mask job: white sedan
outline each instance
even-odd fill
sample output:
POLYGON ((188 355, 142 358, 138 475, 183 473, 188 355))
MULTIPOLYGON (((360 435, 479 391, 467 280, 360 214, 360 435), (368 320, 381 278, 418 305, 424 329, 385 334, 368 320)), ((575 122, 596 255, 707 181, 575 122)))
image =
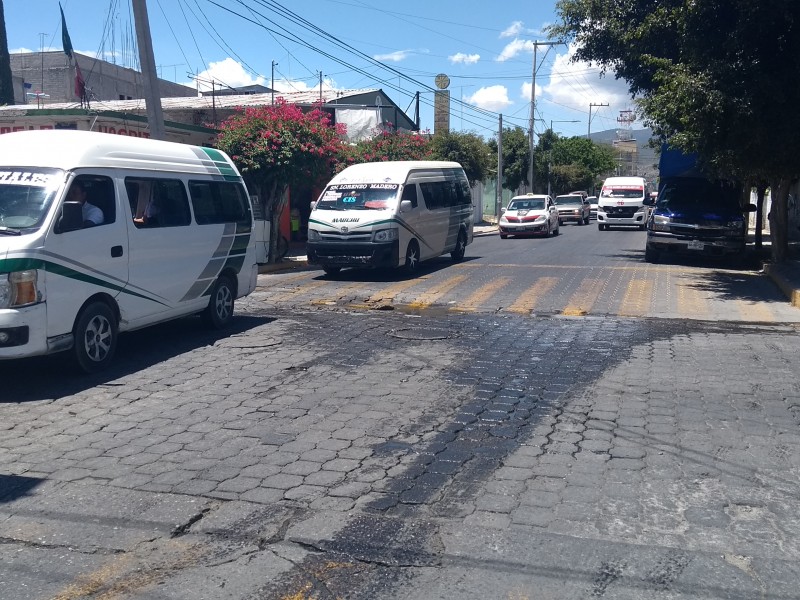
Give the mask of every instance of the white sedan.
POLYGON ((539 235, 543 236, 558 235, 559 231, 559 223, 558 210, 550 196, 529 194, 512 198, 508 205, 502 212, 499 222, 499 231, 501 239, 506 239, 509 235, 518 236, 524 236, 539 235))

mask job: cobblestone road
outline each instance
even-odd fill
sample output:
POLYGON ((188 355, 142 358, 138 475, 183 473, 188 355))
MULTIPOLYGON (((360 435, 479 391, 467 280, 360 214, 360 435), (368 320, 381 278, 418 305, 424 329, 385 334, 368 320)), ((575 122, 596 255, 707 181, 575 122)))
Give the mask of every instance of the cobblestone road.
POLYGON ((272 312, 255 300, 242 302, 235 332, 218 338, 198 330, 190 319, 123 337, 116 368, 102 376, 78 378, 56 357, 0 365, 4 396, 0 410, 0 598, 142 598, 792 598, 800 587, 800 434, 800 341, 793 326, 718 325, 699 321, 481 316, 413 317, 390 313, 272 312))

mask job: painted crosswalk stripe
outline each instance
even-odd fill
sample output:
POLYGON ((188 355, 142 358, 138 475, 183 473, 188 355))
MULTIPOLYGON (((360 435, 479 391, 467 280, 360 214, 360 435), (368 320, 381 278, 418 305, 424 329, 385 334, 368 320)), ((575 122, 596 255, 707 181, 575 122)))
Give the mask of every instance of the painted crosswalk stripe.
POLYGON ((411 308, 421 308, 433 304, 443 296, 467 279, 467 275, 458 275, 449 278, 440 283, 434 283, 429 291, 424 292, 419 295, 416 300, 409 304, 411 308))
POLYGON ((541 277, 512 303, 505 311, 514 313, 527 314, 531 312, 539 301, 558 283, 559 278, 555 277, 541 277))
POLYGON ((512 281, 512 277, 498 277, 482 286, 469 296, 452 308, 453 310, 465 312, 474 312, 505 286, 512 281))
POLYGON ((646 316, 649 312, 654 286, 653 282, 649 280, 639 279, 634 279, 629 282, 619 310, 620 316, 646 316))
POLYGON ((590 278, 582 280, 578 289, 570 298, 566 306, 561 313, 566 316, 581 316, 589 313, 597 300, 603 289, 604 280, 590 278))

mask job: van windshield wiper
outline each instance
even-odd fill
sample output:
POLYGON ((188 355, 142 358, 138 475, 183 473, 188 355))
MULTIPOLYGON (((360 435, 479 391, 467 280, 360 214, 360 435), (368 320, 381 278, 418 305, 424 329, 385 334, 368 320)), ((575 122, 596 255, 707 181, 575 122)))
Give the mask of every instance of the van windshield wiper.
POLYGON ((0 234, 5 235, 17 235, 17 236, 21 235, 21 230, 19 229, 2 226, 0 226, 0 234))

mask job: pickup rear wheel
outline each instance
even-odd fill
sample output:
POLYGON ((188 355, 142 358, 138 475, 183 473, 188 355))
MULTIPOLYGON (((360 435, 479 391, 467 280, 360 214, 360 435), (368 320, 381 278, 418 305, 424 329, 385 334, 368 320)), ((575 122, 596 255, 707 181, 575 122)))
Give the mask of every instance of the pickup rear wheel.
POLYGON ((652 247, 646 244, 645 251, 645 261, 649 263, 658 263, 660 256, 660 252, 652 247))

